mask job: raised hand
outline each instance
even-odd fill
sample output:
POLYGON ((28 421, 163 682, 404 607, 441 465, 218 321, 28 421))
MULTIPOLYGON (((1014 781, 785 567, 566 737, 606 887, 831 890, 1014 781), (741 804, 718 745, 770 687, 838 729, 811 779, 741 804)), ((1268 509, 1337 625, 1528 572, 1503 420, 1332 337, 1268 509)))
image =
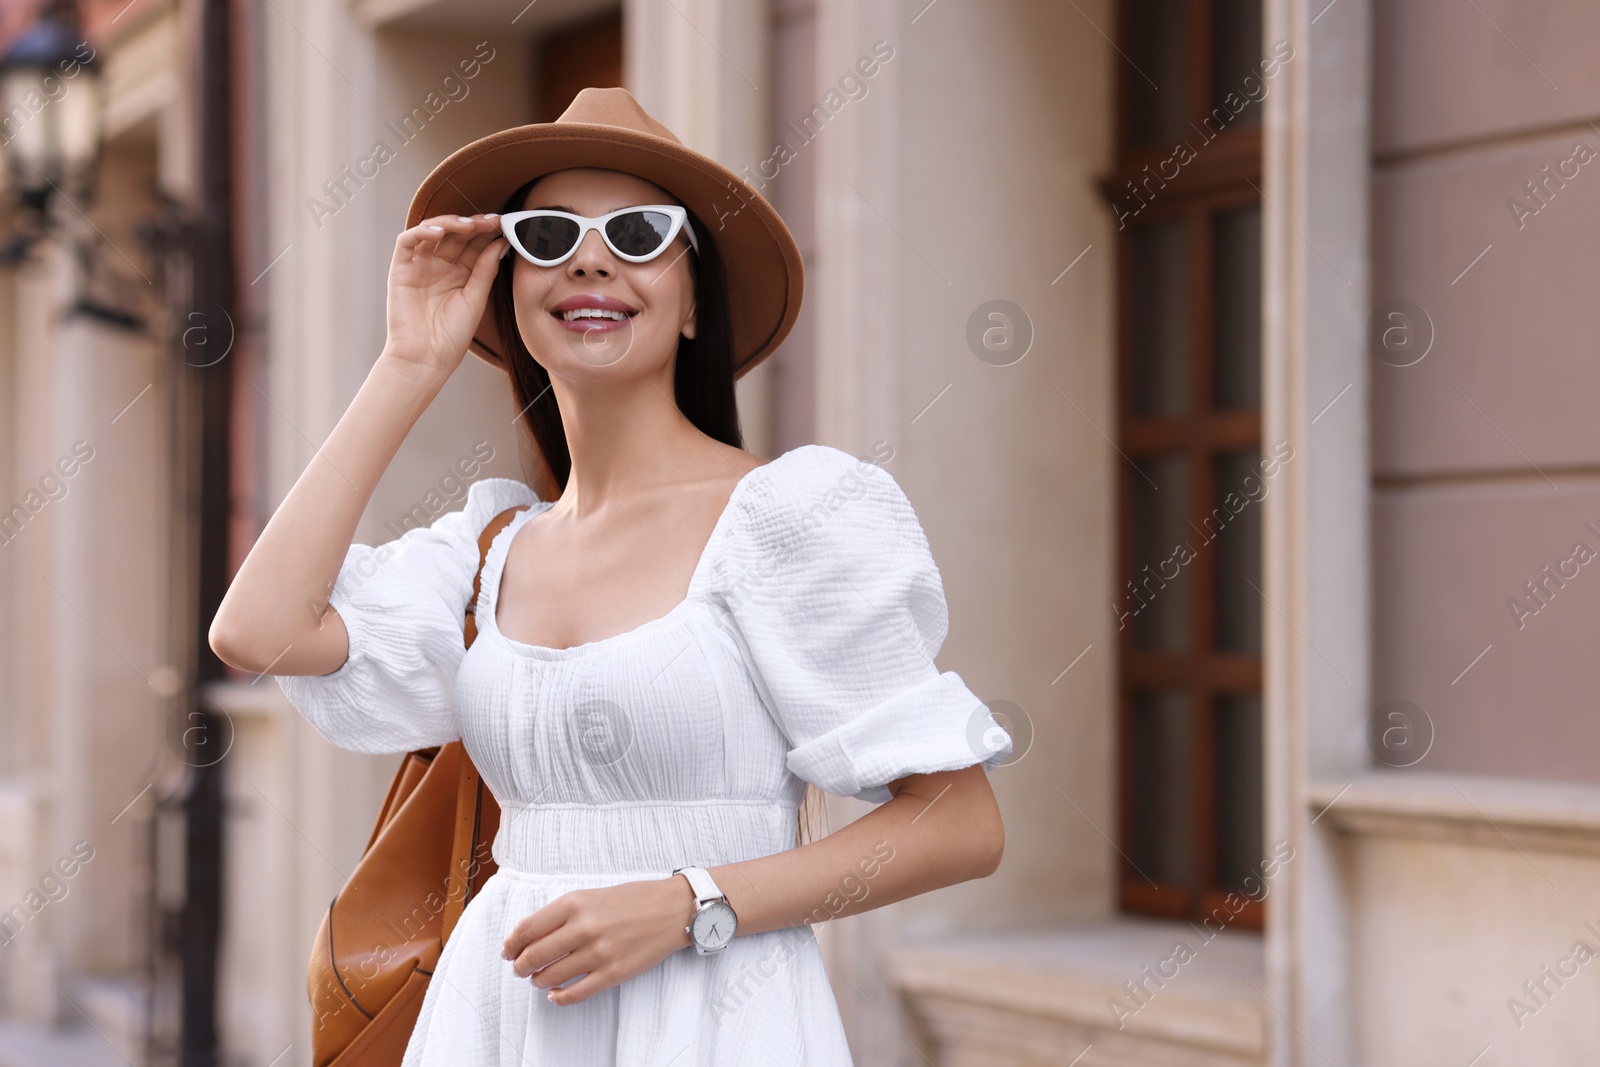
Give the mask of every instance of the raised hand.
POLYGON ((332 672, 349 658, 348 634, 336 611, 329 610, 329 597, 371 494, 406 436, 462 360, 484 310, 500 256, 509 245, 500 234, 498 216, 482 215, 467 220, 452 216, 427 220, 398 236, 388 281, 388 341, 355 398, 273 515, 241 565, 211 623, 208 640, 221 659, 240 670, 285 675, 320 675, 332 672))
POLYGON ((486 307, 490 287, 502 257, 510 246, 500 232, 497 214, 471 216, 436 216, 402 232, 397 238, 388 281, 386 358, 418 377, 446 378, 459 366, 486 307))

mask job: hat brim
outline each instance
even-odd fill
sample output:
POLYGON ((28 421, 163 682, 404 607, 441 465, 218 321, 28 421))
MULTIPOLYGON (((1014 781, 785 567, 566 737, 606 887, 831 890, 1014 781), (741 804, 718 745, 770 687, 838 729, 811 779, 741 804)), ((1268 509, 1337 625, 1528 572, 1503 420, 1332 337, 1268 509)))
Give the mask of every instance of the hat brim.
MULTIPOLYGON (((803 294, 803 263, 794 238, 772 205, 734 172, 703 155, 665 138, 603 124, 556 122, 515 127, 479 139, 454 152, 434 169, 415 193, 408 215, 407 228, 438 215, 466 215, 500 211, 507 197, 528 181, 561 170, 586 166, 627 172, 662 187, 693 212, 714 241, 723 261, 734 344, 735 378, 747 372, 779 346, 798 316, 803 294)), ((468 349, 496 367, 506 367, 506 347, 488 307, 468 349)))

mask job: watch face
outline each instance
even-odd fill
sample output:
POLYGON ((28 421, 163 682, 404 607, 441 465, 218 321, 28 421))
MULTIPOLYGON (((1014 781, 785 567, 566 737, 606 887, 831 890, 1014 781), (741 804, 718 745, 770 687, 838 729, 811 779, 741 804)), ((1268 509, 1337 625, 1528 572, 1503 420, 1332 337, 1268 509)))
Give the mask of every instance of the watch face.
POLYGON ((723 948, 734 937, 736 928, 736 917, 732 908, 724 902, 717 901, 709 904, 695 914, 691 926, 691 935, 696 944, 705 951, 714 951, 723 948))

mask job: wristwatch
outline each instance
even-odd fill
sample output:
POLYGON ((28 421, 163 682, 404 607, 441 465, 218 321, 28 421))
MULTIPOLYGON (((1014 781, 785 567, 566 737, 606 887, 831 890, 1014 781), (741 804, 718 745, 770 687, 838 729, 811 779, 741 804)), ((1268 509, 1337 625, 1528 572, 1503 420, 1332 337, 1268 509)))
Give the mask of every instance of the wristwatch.
POLYGON ((696 912, 684 930, 689 934, 698 954, 705 955, 723 950, 735 935, 738 916, 705 868, 695 866, 674 868, 673 875, 684 874, 695 894, 696 912))

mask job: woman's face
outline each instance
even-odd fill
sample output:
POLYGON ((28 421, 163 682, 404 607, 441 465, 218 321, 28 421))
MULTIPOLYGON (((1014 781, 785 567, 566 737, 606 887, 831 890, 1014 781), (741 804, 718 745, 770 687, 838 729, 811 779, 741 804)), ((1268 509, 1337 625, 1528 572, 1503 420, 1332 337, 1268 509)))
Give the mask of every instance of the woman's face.
MULTIPOLYGON (((679 336, 695 336, 694 277, 686 234, 681 231, 667 249, 647 263, 630 263, 615 256, 598 231, 589 231, 571 258, 554 267, 541 267, 520 257, 514 249, 506 254, 515 257, 512 290, 519 332, 530 353, 554 378, 596 378, 599 374, 633 376, 659 372, 674 360, 679 336), (622 312, 626 319, 569 317, 582 306, 622 312)), ((545 175, 531 187, 520 209, 552 208, 593 217, 634 205, 678 203, 655 184, 625 173, 595 168, 576 168, 545 175)))

